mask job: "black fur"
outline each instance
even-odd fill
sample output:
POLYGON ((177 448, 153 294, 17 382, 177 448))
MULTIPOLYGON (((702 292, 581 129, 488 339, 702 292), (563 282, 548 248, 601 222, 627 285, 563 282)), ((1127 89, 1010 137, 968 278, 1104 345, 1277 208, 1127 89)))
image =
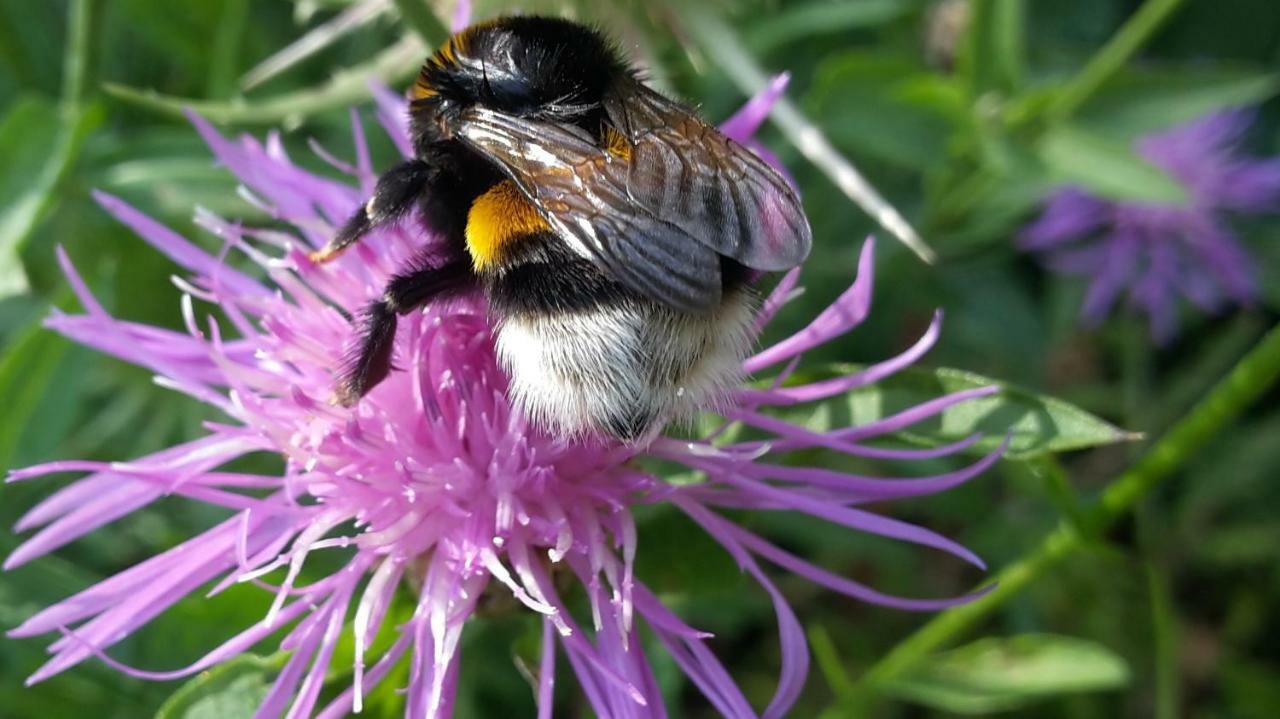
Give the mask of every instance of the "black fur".
POLYGON ((360 343, 343 371, 336 398, 344 406, 353 405, 365 394, 384 379, 391 369, 393 347, 398 315, 404 315, 430 300, 437 299, 462 291, 475 281, 466 259, 455 259, 443 262, 430 258, 424 260, 416 267, 394 276, 387 285, 382 299, 371 303, 364 312, 360 343))
MULTIPOLYGON (((545 231, 513 240, 512 252, 480 276, 472 269, 465 238, 468 213, 477 198, 507 177, 494 161, 454 137, 467 109, 479 106, 512 116, 576 127, 603 148, 608 117, 627 117, 620 104, 639 82, 600 32, 569 21, 542 17, 511 17, 479 24, 453 37, 446 47, 425 61, 410 109, 410 128, 415 157, 381 176, 369 205, 360 208, 317 259, 328 259, 379 225, 400 219, 415 208, 425 226, 445 239, 439 257, 424 257, 389 281, 382 298, 368 305, 362 316, 361 337, 340 377, 336 399, 345 406, 353 405, 392 370, 392 350, 398 317, 438 298, 477 288, 483 290, 497 316, 543 316, 652 302, 611 277, 600 265, 575 253, 564 241, 545 231)), ((636 439, 652 427, 657 418, 622 408, 602 429, 624 440, 636 439)), ((726 289, 749 282, 753 272, 731 260, 721 259, 720 274, 726 289)))
POLYGON ((600 132, 603 115, 602 100, 610 86, 627 68, 601 32, 570 21, 536 16, 517 16, 481 23, 462 32, 451 41, 452 61, 439 54, 426 61, 419 82, 433 89, 436 94, 411 104, 411 127, 417 150, 442 139, 442 129, 455 125, 461 113, 471 106, 480 105, 512 115, 573 123, 593 134, 600 132))
POLYGON ((599 307, 616 307, 641 301, 640 297, 609 277, 599 266, 577 255, 554 236, 547 232, 524 239, 518 254, 503 268, 486 279, 486 288, 491 308, 499 315, 541 315, 584 311, 599 307))
POLYGON ((406 214, 423 195, 431 179, 430 165, 417 159, 404 162, 380 176, 371 200, 358 208, 334 238, 317 256, 325 257, 335 255, 343 251, 377 226, 394 221, 406 214))

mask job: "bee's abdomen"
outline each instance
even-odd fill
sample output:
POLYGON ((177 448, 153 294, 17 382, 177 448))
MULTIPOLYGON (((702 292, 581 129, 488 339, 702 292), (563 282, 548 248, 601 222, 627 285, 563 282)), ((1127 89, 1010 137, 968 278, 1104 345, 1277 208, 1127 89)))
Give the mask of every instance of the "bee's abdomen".
MULTIPOLYGON (((625 298, 618 302, 602 301, 600 296, 566 296, 560 304, 578 303, 578 309, 546 312, 543 304, 529 311, 509 312, 496 303, 498 356, 511 377, 510 396, 535 423, 571 437, 595 432, 631 442, 651 437, 668 421, 685 419, 702 409, 714 409, 742 377, 741 363, 751 345, 755 302, 749 289, 731 291, 716 311, 706 316, 682 314, 642 298, 625 298)), ((502 293, 491 291, 491 303, 502 293)))
POLYGON ((504 270, 489 282, 489 299, 491 307, 500 315, 530 317, 566 313, 579 313, 643 302, 640 297, 611 279, 594 263, 557 248, 554 239, 548 237, 543 244, 524 250, 536 256, 504 270))

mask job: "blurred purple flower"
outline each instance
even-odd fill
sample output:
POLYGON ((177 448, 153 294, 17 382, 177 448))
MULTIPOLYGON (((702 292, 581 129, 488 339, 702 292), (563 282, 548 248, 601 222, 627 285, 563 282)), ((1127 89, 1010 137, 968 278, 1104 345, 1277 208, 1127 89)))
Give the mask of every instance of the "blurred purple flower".
POLYGON ((1250 111, 1236 110, 1216 113, 1168 131, 1140 138, 1135 149, 1142 158, 1161 168, 1183 185, 1188 198, 1185 205, 1112 201, 1098 198, 1079 188, 1065 188, 1050 197, 1041 216, 1022 231, 1018 243, 1022 249, 1042 254, 1044 263, 1053 270, 1092 278, 1081 313, 1086 324, 1097 325, 1106 317, 1122 294, 1128 292, 1128 305, 1148 315, 1153 339, 1164 344, 1176 335, 1178 298, 1181 294, 1205 312, 1216 312, 1228 304, 1249 305, 1257 295, 1250 259, 1227 223, 1229 213, 1255 214, 1280 211, 1280 158, 1261 160, 1241 155, 1240 144, 1253 119, 1250 111))
MULTIPOLYGON (((732 718, 758 715, 708 646, 709 635, 684 624, 633 572, 638 536, 630 507, 668 502, 708 532, 771 596, 781 632, 781 678, 763 717, 783 717, 803 687, 809 659, 801 624, 759 561, 763 559, 846 595, 907 610, 934 610, 970 599, 920 600, 889 596, 808 563, 729 520, 720 510, 798 511, 854 529, 940 549, 982 568, 976 555, 934 532, 872 513, 864 504, 938 492, 970 479, 995 462, 1003 447, 960 471, 915 480, 867 477, 767 458, 819 448, 857 457, 904 460, 938 457, 970 448, 978 437, 935 449, 884 449, 866 443, 996 388, 959 392, 863 425, 818 432, 769 416, 760 409, 818 401, 879 380, 915 362, 937 339, 939 319, 903 354, 850 375, 785 387, 803 352, 841 336, 868 315, 872 286, 873 243, 864 244, 856 281, 806 328, 745 361, 752 375, 779 367, 772 382, 738 392, 725 420, 754 427, 767 441, 658 440, 647 448, 560 440, 532 427, 508 405, 483 305, 475 298, 433 305, 406 319, 396 340, 399 370, 350 411, 329 404, 334 375, 353 330, 338 308, 362 307, 425 241, 411 225, 379 231, 329 266, 312 265, 306 251, 322 245, 375 182, 358 119, 353 114, 357 159, 353 167, 317 151, 358 180, 358 188, 319 177, 293 165, 274 133, 263 146, 248 136, 228 141, 198 117, 191 118, 219 160, 244 183, 244 194, 293 232, 246 228, 201 211, 196 222, 224 241, 215 257, 116 198, 98 194, 102 207, 195 276, 183 282, 185 333, 115 319, 97 303, 64 254, 60 259, 86 314, 51 316, 47 325, 68 337, 154 371, 163 384, 221 410, 231 421, 208 424, 205 437, 131 462, 61 461, 14 471, 11 482, 61 472, 88 472, 26 513, 16 529, 38 531, 6 559, 5 568, 20 566, 168 494, 227 508, 230 518, 186 542, 37 613, 9 634, 18 638, 60 631, 49 661, 28 679, 40 682, 95 655, 133 676, 166 680, 202 672, 290 626, 278 645, 292 653, 258 712, 260 717, 346 716, 404 655, 411 657, 406 716, 449 717, 459 674, 459 637, 484 592, 507 592, 544 619, 538 717, 550 717, 556 653, 563 650, 596 714, 616 718, 666 716, 657 684, 637 635, 638 616, 718 712, 732 718), (248 580, 275 594, 268 614, 185 668, 159 673, 124 667, 105 651, 186 596, 207 586, 211 595, 248 580), (342 632, 354 633, 355 682, 321 709, 317 700, 342 632), (387 650, 366 664, 366 655, 400 586, 411 587, 417 607, 387 650), (706 475, 700 483, 671 486, 631 461, 642 455, 678 463, 706 475), (229 471, 226 463, 256 451, 282 455, 287 465, 280 477, 229 471), (325 577, 299 584, 308 557, 333 547, 351 552, 343 567, 325 577), (589 629, 569 612, 554 574, 576 577, 592 608, 589 629), (247 256, 268 278, 262 281, 223 262, 232 250, 247 256), (196 300, 216 306, 234 331, 196 315, 196 300)), ((380 91, 380 115, 401 147, 407 146, 402 99, 380 91)), ((783 277, 760 311, 761 328, 796 293, 797 271, 783 277)), ((730 130, 744 141, 770 107, 755 101, 730 130)))

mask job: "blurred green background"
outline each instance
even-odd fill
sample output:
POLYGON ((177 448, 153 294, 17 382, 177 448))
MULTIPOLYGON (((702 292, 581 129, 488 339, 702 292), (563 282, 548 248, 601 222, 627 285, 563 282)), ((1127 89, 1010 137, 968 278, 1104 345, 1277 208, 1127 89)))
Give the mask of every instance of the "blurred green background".
MULTIPOLYGON (((880 233, 875 309, 867 325, 809 360, 865 362, 887 357, 916 339, 936 307, 946 309, 943 337, 924 365, 963 368, 1064 399, 1115 424, 1159 439, 1280 317, 1280 222, 1265 217, 1236 224, 1254 256, 1264 297, 1254 308, 1209 318, 1186 312, 1178 340, 1157 350, 1140 320, 1122 314, 1094 332, 1076 326, 1083 283, 1050 275, 1013 248, 1013 237, 1049 190, 1067 180, 1143 194, 1148 169, 1125 150, 1136 136, 1230 106, 1260 106, 1249 149, 1260 156, 1280 153, 1280 105, 1271 100, 1280 70, 1280 4, 1272 0, 1074 0, 1066 3, 1005 0, 752 0, 707 4, 479 2, 478 18, 507 8, 568 14, 602 23, 664 87, 721 119, 743 101, 758 72, 791 71, 790 100, 908 217, 940 255, 931 267, 880 233), (1034 153, 1037 142, 1058 127, 1044 118, 1095 62, 1111 63, 1070 112, 1073 129, 1090 137, 1063 167, 1034 153), (1091 163, 1098 146, 1121 148, 1109 163, 1091 163), (1115 56, 1117 31, 1140 32, 1115 56)), ((422 54, 392 2, 375 3, 367 21, 248 92, 242 81, 258 63, 352 7, 345 0, 93 0, 86 2, 0 0, 0 468, 64 458, 127 459, 197 435, 208 411, 153 384, 148 373, 77 347, 39 327, 51 306, 75 308, 53 253, 62 244, 110 311, 133 321, 180 326, 176 268, 111 220, 89 199, 92 188, 107 189, 208 247, 216 245, 191 223, 195 207, 261 222, 171 103, 142 93, 194 99, 229 131, 281 130, 294 159, 334 175, 307 147, 313 140, 340 157, 351 157, 349 105, 359 108, 381 168, 395 156, 371 113, 364 82, 373 70, 398 89, 411 77, 422 54)), ((860 604, 779 572, 779 581, 816 645, 817 662, 793 716, 923 717, 997 712, 1050 717, 1280 717, 1280 482, 1280 414, 1273 391, 1184 462, 1108 531, 1089 533, 993 613, 946 640, 953 654, 931 654, 894 681, 850 686, 929 617, 860 604)), ((998 570, 1033 552, 1061 521, 1077 516, 1149 446, 1150 440, 1083 451, 1028 453, 945 495, 895 504, 886 511, 961 539, 998 570)), ((725 553, 675 515, 658 509, 641 517, 641 572, 692 624, 718 633, 714 645, 754 701, 768 700, 777 670, 777 636, 767 596, 738 574, 725 553)), ((169 500, 114 523, 55 554, 0 576, 0 627, 13 627, 35 611, 189 536, 223 516, 212 509, 169 500)), ((962 593, 984 578, 949 558, 789 516, 752 516, 743 521, 826 567, 902 595, 932 597, 962 593)), ((126 679, 95 660, 28 690, 21 681, 42 662, 42 640, 0 640, 0 717, 149 717, 179 686, 126 679)), ((763 134, 798 179, 814 229, 815 251, 802 280, 808 292, 779 319, 778 333, 795 328, 848 284, 862 240, 876 226, 773 126, 763 134)), ((467 635, 458 717, 532 716, 532 694, 512 657, 528 655, 537 623, 516 615, 477 623, 467 635)), ((111 653, 135 667, 166 669, 188 664, 228 633, 260 618, 270 597, 248 588, 211 601, 191 597, 111 653)), ((675 718, 713 714, 669 660, 655 658, 675 718)), ((0 525, 7 526, 64 480, 45 480, 0 488, 0 525)), ((562 681, 556 716, 590 716, 572 681, 562 681)), ((231 704, 176 708, 169 716, 250 716, 231 704)), ((366 713, 398 717, 400 698, 386 691, 366 713)), ((0 555, 21 540, 0 532, 0 555)), ((953 465, 920 462, 920 475, 953 465)))

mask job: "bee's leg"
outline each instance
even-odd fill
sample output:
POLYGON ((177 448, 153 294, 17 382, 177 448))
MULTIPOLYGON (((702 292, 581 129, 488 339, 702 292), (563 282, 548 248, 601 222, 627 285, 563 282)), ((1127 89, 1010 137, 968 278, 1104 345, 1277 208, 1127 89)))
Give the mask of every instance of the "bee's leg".
POLYGON ((364 313, 361 340, 342 374, 336 393, 336 401, 343 406, 351 406, 386 377, 391 368, 392 351, 398 318, 427 302, 465 289, 474 282, 474 274, 468 261, 455 259, 442 264, 423 261, 416 267, 393 277, 387 284, 382 298, 369 304, 364 313))
POLYGON ((333 259, 377 226, 398 219, 414 206, 436 174, 428 163, 416 159, 406 161, 380 176, 372 196, 367 203, 356 210, 331 241, 323 248, 309 255, 313 262, 322 263, 333 259))

